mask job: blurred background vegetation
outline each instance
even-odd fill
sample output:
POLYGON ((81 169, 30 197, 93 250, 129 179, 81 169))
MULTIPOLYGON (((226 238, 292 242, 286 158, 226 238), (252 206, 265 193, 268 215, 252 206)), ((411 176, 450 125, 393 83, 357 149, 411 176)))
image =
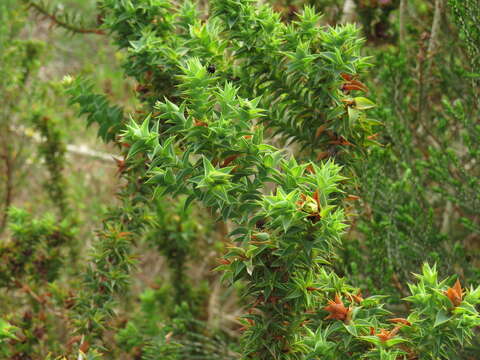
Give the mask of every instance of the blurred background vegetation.
MULTIPOLYGON (((437 265, 443 277, 456 273, 465 284, 480 284, 480 197, 479 187, 480 121, 480 3, 475 0, 269 0, 285 22, 292 21, 303 4, 312 5, 323 14, 322 25, 333 26, 347 22, 358 23, 365 39, 364 54, 371 57, 371 68, 364 79, 377 106, 373 116, 382 123, 376 139, 381 145, 368 152, 367 160, 357 165, 350 191, 361 198, 349 207, 350 225, 335 269, 368 294, 388 294, 392 308, 398 308, 398 300, 410 294, 406 283, 426 260, 437 265)), ((116 49, 105 34, 75 31, 79 29, 101 29, 102 17, 95 0, 1 0, 0 9, 0 213, 0 317, 22 330, 3 342, 0 321, 0 355, 6 359, 42 359, 71 351, 81 341, 68 335, 66 314, 52 309, 67 308, 75 292, 80 290, 79 279, 96 231, 120 202, 115 198, 122 186, 116 148, 98 141, 95 127, 87 128, 64 93, 61 82, 66 75, 83 75, 93 80, 94 89, 131 114, 138 110, 138 84, 125 76, 121 65, 127 54, 116 49), (64 28, 61 21, 79 28, 64 28), (59 257, 70 266, 60 266, 59 257)), ((179 329, 188 329, 192 335, 182 340, 191 359, 238 358, 236 347, 242 303, 231 290, 224 289, 217 274, 210 272, 225 249, 226 224, 214 224, 213 215, 194 208, 187 215, 181 212, 182 204, 159 205, 159 214, 146 214, 157 224, 137 242, 135 252, 138 263, 132 285, 119 304, 112 333, 107 334, 110 359, 166 359, 177 350, 166 340, 179 329), (173 269, 186 265, 186 275, 173 269)), ((465 359, 479 359, 480 346, 478 342, 465 350, 465 359)), ((199 1, 199 6, 208 13, 208 2, 199 1)))

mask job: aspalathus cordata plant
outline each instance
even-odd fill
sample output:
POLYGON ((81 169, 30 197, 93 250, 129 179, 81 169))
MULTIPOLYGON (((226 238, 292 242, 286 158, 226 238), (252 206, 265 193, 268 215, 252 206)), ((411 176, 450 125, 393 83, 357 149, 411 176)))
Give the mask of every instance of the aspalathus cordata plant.
MULTIPOLYGON (((132 195, 141 190, 142 199, 186 196, 185 207, 194 201, 216 212, 219 219, 232 222, 236 227, 230 234, 231 243, 218 268, 230 282, 245 282, 243 295, 250 305, 243 319, 241 346, 243 359, 434 359, 455 357, 458 348, 472 337, 480 319, 475 307, 480 301, 480 288, 463 289, 459 283, 450 288, 451 280, 438 281, 435 267, 424 266, 416 284, 410 286, 411 313, 406 317, 396 317, 383 307, 380 296, 363 297, 359 291, 333 272, 331 267, 346 224, 342 202, 349 161, 360 161, 366 146, 373 144, 374 121, 366 112, 375 105, 363 95, 369 90, 359 79, 368 62, 359 55, 361 42, 353 25, 326 28, 317 26, 319 15, 307 7, 292 24, 285 25, 271 8, 249 0, 215 0, 211 2, 211 16, 203 22, 191 1, 174 6, 168 1, 130 1, 104 0, 101 5, 105 15, 105 27, 112 33, 117 45, 129 51, 124 70, 138 81, 137 93, 149 115, 144 119, 137 115, 126 123, 120 109, 110 106, 104 97, 94 95, 81 79, 67 81, 72 98, 89 116, 89 123, 99 123, 99 134, 104 140, 115 141, 125 150, 124 169, 135 169, 127 177, 132 195), (274 146, 269 141, 276 133, 283 139, 300 145, 299 160, 274 146)), ((130 269, 120 258, 117 263, 107 261, 109 271, 99 274, 104 284, 112 284, 111 275, 121 276, 123 286, 130 269)), ((100 288, 103 304, 116 292, 100 288)), ((133 233, 121 230, 115 233, 126 241, 133 233)), ((122 246, 122 257, 128 260, 128 246, 122 246)), ((123 216, 122 229, 133 219, 123 216)), ((106 258, 96 257, 96 263, 105 264, 106 258)))

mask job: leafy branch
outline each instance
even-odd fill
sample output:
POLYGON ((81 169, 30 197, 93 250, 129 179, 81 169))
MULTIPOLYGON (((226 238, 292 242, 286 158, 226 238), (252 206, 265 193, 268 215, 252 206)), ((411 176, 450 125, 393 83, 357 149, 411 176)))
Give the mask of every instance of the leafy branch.
POLYGON ((90 34, 105 35, 105 32, 103 30, 96 28, 85 28, 82 23, 74 22, 79 20, 75 16, 65 12, 61 12, 60 13, 58 9, 54 9, 50 7, 43 1, 27 0, 23 0, 29 8, 48 19, 55 25, 63 28, 73 33, 86 34, 90 34))

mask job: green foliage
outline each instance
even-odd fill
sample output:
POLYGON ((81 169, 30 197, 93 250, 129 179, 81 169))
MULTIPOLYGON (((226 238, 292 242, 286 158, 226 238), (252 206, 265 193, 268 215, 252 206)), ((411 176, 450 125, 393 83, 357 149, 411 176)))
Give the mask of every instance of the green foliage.
POLYGON ((40 64, 40 58, 43 47, 41 42, 20 39, 19 34, 24 24, 25 18, 22 14, 22 8, 14 1, 5 1, 0 6, 0 61, 2 65, 0 69, 0 95, 2 99, 2 105, 0 109, 0 133, 1 169, 0 176, 2 183, 0 194, 2 201, 2 214, 0 220, 0 234, 4 231, 7 225, 8 210, 13 201, 15 186, 15 179, 19 176, 18 171, 25 161, 25 156, 20 150, 22 146, 22 138, 14 135, 16 128, 31 115, 26 110, 30 108, 30 104, 26 98, 35 94, 35 87, 30 84, 29 80, 36 72, 40 64), (11 16, 14 21, 7 21, 11 16))
POLYGON ((180 359, 193 357, 197 359, 235 359, 236 357, 231 349, 231 339, 225 339, 225 335, 212 333, 212 329, 208 328, 205 323, 195 319, 187 304, 177 305, 172 301, 170 288, 164 287, 157 290, 147 289, 141 296, 141 306, 140 311, 118 334, 118 340, 121 346, 134 354, 142 354, 142 359, 157 359, 161 353, 162 358, 173 359, 180 359), (164 312, 159 312, 160 307, 164 312))
POLYGON ((269 112, 264 118, 272 128, 286 140, 296 140, 311 151, 331 143, 331 152, 336 153, 349 150, 340 140, 344 138, 354 144, 353 149, 360 149, 370 142, 365 137, 371 133, 371 128, 376 122, 368 118, 363 111, 358 111, 351 90, 342 89, 342 84, 348 83, 340 74, 357 75, 369 65, 358 53, 362 42, 357 36, 358 31, 351 25, 326 29, 316 26, 320 17, 308 6, 297 21, 288 26, 281 23, 278 15, 267 6, 257 7, 248 2, 213 2, 213 19, 206 23, 199 22, 197 13, 189 2, 185 2, 175 13, 167 0, 150 7, 147 2, 124 2, 108 1, 103 4, 105 9, 111 8, 106 17, 106 24, 116 35, 117 43, 122 47, 129 47, 130 60, 125 65, 127 74, 135 77, 140 83, 138 87, 142 97, 153 101, 165 95, 174 97, 178 94, 173 87, 177 83, 176 74, 184 56, 197 56, 206 69, 209 65, 215 69, 215 76, 229 80, 242 91, 242 96, 259 97, 260 105, 269 112), (164 36, 173 29, 177 29, 179 36, 164 36), (349 115, 352 121, 344 120, 349 115))
POLYGON ((10 230, 12 233, 11 241, 3 244, 0 248, 0 255, 2 262, 0 271, 1 287, 16 287, 24 280, 31 282, 52 281, 57 277, 62 263, 62 257, 61 246, 72 240, 74 234, 72 232, 68 221, 63 221, 58 223, 52 215, 47 215, 40 219, 34 219, 30 214, 23 210, 11 208, 9 212, 10 218, 10 230))
POLYGON ((341 3, 332 1, 271 1, 274 7, 252 0, 204 2, 155 0, 106 0, 87 4, 101 27, 83 25, 71 11, 48 1, 7 1, 3 2, 0 29, 0 58, 6 65, 1 69, 0 92, 7 99, 0 111, 0 139, 4 184, 4 224, 9 223, 8 239, 0 243, 0 286, 10 291, 0 323, 0 355, 10 359, 283 359, 470 359, 478 353, 480 286, 462 287, 467 282, 478 285, 478 257, 474 251, 479 232, 478 217, 478 90, 470 79, 475 78, 475 2, 449 1, 460 34, 443 32, 429 24, 448 20, 441 5, 431 17, 429 5, 415 0, 397 11, 400 1, 356 1, 361 30, 350 24, 339 26, 341 3), (75 76, 63 77, 67 95, 114 156, 117 180, 110 172, 101 179, 113 186, 116 194, 104 213, 92 212, 90 223, 102 219, 95 236, 77 232, 78 210, 90 206, 86 199, 72 201, 64 178, 66 147, 65 124, 52 108, 55 87, 37 78, 43 45, 23 38, 24 17, 12 16, 24 10, 27 5, 38 20, 78 33, 108 35, 120 52, 127 81, 136 81, 134 99, 117 99, 110 90, 113 83, 101 84, 75 76), (58 221, 52 215, 36 216, 11 206, 20 167, 31 162, 32 146, 22 153, 25 140, 11 135, 31 133, 32 126, 39 135, 38 151, 46 165, 45 195, 58 210, 58 221), (322 18, 310 5, 324 5, 328 15, 322 18), (413 14, 421 20, 405 25, 405 16, 413 14), (369 41, 365 49, 361 31, 369 41), (396 45, 398 28, 402 42, 396 45))
POLYGON ((479 288, 471 290, 465 297, 459 306, 454 305, 448 296, 448 292, 438 290, 445 289, 447 281, 438 282, 437 275, 435 267, 431 268, 424 264, 422 275, 416 275, 419 280, 418 284, 409 286, 412 295, 405 299, 413 304, 414 310, 410 317, 414 325, 416 321, 421 321, 423 325, 414 332, 411 340, 420 342, 423 345, 418 349, 423 353, 424 350, 429 358, 447 358, 445 359, 458 358, 462 351, 454 344, 468 342, 474 334, 464 331, 466 324, 476 326, 478 326, 478 313, 475 307, 478 303, 480 299, 480 295, 479 288))
MULTIPOLYGON (((184 153, 199 159, 191 163, 189 157, 176 155, 171 138, 160 144, 155 131, 151 132, 148 119, 140 126, 132 123, 123 137, 130 145, 130 158, 141 152, 148 153, 151 160, 152 178, 149 182, 161 187, 163 192, 188 194, 191 199, 198 199, 208 206, 218 208, 223 217, 252 226, 262 218, 273 227, 264 234, 276 237, 269 243, 250 247, 250 257, 244 248, 233 248, 227 255, 227 261, 234 259, 227 269, 233 280, 244 278, 252 283, 247 295, 292 299, 291 315, 276 311, 271 307, 260 332, 272 338, 271 342, 253 343, 247 342, 244 349, 252 353, 257 352, 268 354, 267 347, 279 357, 284 346, 290 346, 288 339, 273 348, 275 337, 285 338, 289 334, 295 334, 294 328, 270 328, 266 324, 271 323, 273 327, 286 321, 292 322, 291 317, 313 301, 304 289, 299 300, 293 295, 300 284, 293 284, 290 289, 281 279, 311 266, 305 277, 313 277, 315 260, 319 265, 323 260, 321 252, 328 252, 328 247, 342 229, 341 212, 334 212, 328 200, 331 193, 339 192, 334 183, 343 178, 338 175, 339 168, 328 162, 323 169, 311 164, 314 173, 305 176, 306 165, 300 166, 293 159, 288 161, 273 147, 262 143, 262 132, 251 133, 247 130, 251 120, 261 114, 255 103, 237 98, 235 89, 227 83, 224 88, 208 90, 203 86, 203 93, 212 105, 209 110, 203 110, 200 102, 187 100, 178 107, 169 101, 156 107, 162 114, 160 119, 167 119, 172 126, 169 130, 175 129, 185 137, 176 139, 184 146, 184 153), (223 150, 227 148, 241 155, 235 173, 232 166, 215 168, 207 158, 224 159, 223 150), (310 212, 297 209, 301 194, 311 194, 316 191, 321 208, 310 212), (280 186, 274 196, 262 196, 260 190, 267 179, 280 186), (184 117, 185 110, 200 118, 209 119, 211 126, 204 127, 195 126, 193 116, 184 117), (215 112, 213 105, 222 103, 227 112, 215 112), (292 242, 295 237, 306 237, 305 242, 296 246, 292 242), (267 269, 276 262, 280 272, 267 269), (229 134, 221 130, 222 126, 229 127, 229 134), (307 219, 318 214, 321 220, 307 219), (190 146, 183 139, 191 139, 190 146), (253 136, 251 140, 244 139, 249 135, 253 136), (266 322, 268 318, 275 320, 266 322)), ((212 82, 206 69, 194 58, 187 63, 181 87, 188 90, 191 95, 199 93, 195 89, 196 84, 212 82)), ((240 240, 247 246, 256 236, 247 228, 239 227, 235 233, 246 235, 240 240)))
POLYGON ((9 339, 14 339, 16 338, 15 333, 16 328, 1 318, 0 323, 0 342, 4 342, 9 339))
MULTIPOLYGON (((221 61, 226 42, 218 39, 221 29, 219 21, 213 20, 209 26, 199 24, 191 5, 187 3, 180 8, 178 16, 173 16, 166 1, 153 8, 146 3, 131 3, 105 2, 104 9, 110 10, 106 15, 106 22, 118 36, 119 46, 131 45, 132 56, 126 64, 127 73, 136 76, 138 80, 149 82, 137 87, 143 99, 148 103, 152 93, 160 97, 162 92, 169 89, 161 79, 170 78, 172 84, 180 82, 179 89, 194 102, 190 108, 193 116, 186 119, 182 116, 183 110, 169 101, 157 110, 174 116, 174 120, 162 121, 162 128, 172 131, 180 127, 193 130, 190 136, 199 143, 185 154, 199 153, 208 156, 181 171, 181 177, 176 177, 174 168, 156 174, 145 184, 156 188, 155 192, 157 196, 164 192, 183 193, 188 196, 187 205, 197 196, 208 206, 217 208, 224 219, 237 217, 246 222, 245 214, 256 208, 264 181, 260 177, 250 185, 247 177, 255 173, 255 168, 261 169, 262 176, 281 177, 280 173, 270 173, 269 168, 278 166, 286 173, 295 162, 282 160, 279 152, 267 145, 262 145, 262 129, 253 130, 250 122, 260 114, 257 105, 261 98, 253 101, 239 100, 243 105, 236 111, 231 103, 236 97, 237 89, 228 83, 217 96, 223 110, 216 115, 218 121, 212 122, 209 118, 213 97, 204 90, 221 80, 217 76, 211 75, 206 65, 194 59, 187 69, 180 58, 170 56, 181 51, 201 55, 219 74, 222 68, 228 69, 221 61), (244 182, 243 187, 230 181, 233 166, 227 166, 227 162, 235 161, 237 157, 240 164, 244 162, 245 170, 236 176, 244 182), (159 37, 172 28, 176 21, 180 33, 178 38, 159 37), (238 195, 243 203, 242 208, 243 214, 228 202, 238 195), (189 177, 196 184, 193 191, 188 189, 183 181, 189 177), (179 67, 189 71, 182 77, 177 77, 179 67), (198 31, 191 30, 184 34, 190 23, 198 27, 198 31), (167 56, 159 57, 156 50, 159 45, 167 56), (217 164, 223 161, 224 167, 217 170, 210 160, 217 164), (162 85, 162 90, 157 92, 158 83, 162 85), (119 16, 119 12, 126 13, 127 17, 119 16), (163 188, 155 185, 163 181, 163 188), (244 200, 240 195, 247 190, 244 200), (152 22, 161 26, 152 28, 152 22)), ((298 23, 297 28, 303 28, 305 38, 310 32, 319 38, 315 46, 319 46, 323 39, 324 74, 333 78, 326 88, 343 82, 341 75, 342 71, 355 72, 355 66, 364 67, 358 56, 358 42, 349 40, 356 30, 352 27, 322 31, 315 28, 316 17, 311 9, 306 9, 303 22, 298 23), (345 43, 345 60, 340 52, 334 53, 334 43, 345 43)), ((287 86, 300 85, 307 78, 308 64, 322 56, 313 56, 306 62, 305 54, 283 53, 290 48, 296 51, 295 43, 304 40, 293 37, 295 30, 284 28, 274 13, 265 8, 257 15, 261 21, 266 21, 279 28, 278 33, 285 33, 285 41, 290 43, 287 48, 276 50, 280 62, 285 61, 293 82, 287 86)), ((333 116, 348 133, 362 137, 361 128, 370 129, 363 111, 372 105, 362 98, 348 100, 355 114, 352 124, 359 122, 359 127, 350 128, 345 120, 347 107, 341 102, 346 99, 342 89, 334 92, 338 98, 334 101, 324 92, 319 89, 317 94, 323 98, 323 107, 330 108, 333 116)), ((112 130, 108 138, 101 132, 105 139, 113 139, 116 128, 121 127, 121 123, 108 115, 108 111, 97 111, 98 107, 108 108, 100 99, 101 107, 79 80, 71 83, 69 90, 74 100, 82 105, 82 111, 90 114, 89 121, 103 120, 99 128, 112 130)), ((147 149, 155 144, 155 133, 150 133, 149 123, 145 122, 143 126, 130 128, 131 133, 142 137, 133 144, 125 137, 129 160, 128 169, 142 169, 147 149)), ((290 202, 296 212, 295 203, 302 193, 296 188, 299 183, 298 177, 307 169, 305 165, 295 170, 283 180, 279 178, 277 182, 284 183, 290 193, 290 202)), ((306 91, 282 105, 285 111, 290 103, 305 114, 310 106, 301 97, 319 98, 314 94, 307 94, 309 87, 304 84, 306 91)), ((320 202, 327 207, 319 211, 318 216, 327 216, 333 208, 328 205, 326 196, 337 189, 312 175, 311 184, 328 185, 320 202)), ((339 215, 334 215, 330 230, 333 236, 342 227, 334 223, 339 220, 339 215)), ((240 54, 238 68, 254 69, 254 64, 245 64, 241 52, 233 49, 240 54)), ((329 131, 328 140, 340 143, 344 138, 329 131)), ((244 73, 244 88, 253 90, 256 85, 246 82, 252 77, 244 73)), ((270 70, 266 71, 264 62, 263 68, 264 78, 281 77, 281 73, 272 74, 270 70)), ((166 144, 162 152, 174 154, 172 144, 166 144)), ((218 14, 233 10, 218 4, 218 14)), ((282 225, 287 231, 290 220, 286 216, 282 225)), ((313 80, 318 84, 323 84, 324 78, 318 76, 313 80)), ((313 51, 306 42, 301 51, 313 51)), ((274 49, 268 47, 262 49, 264 55, 274 49)), ((173 98, 183 95, 172 89, 173 98)), ((252 12, 254 8, 249 4, 245 10, 252 12)), ((333 172, 331 181, 336 178, 337 168, 333 172)), ((183 156, 183 161, 186 165, 189 157, 183 156)), ((232 44, 236 46, 237 40, 231 39, 232 44)), ((315 191, 305 187, 305 192, 315 191)), ((176 163, 181 160, 168 159, 176 163)), ((306 212, 299 220, 310 213, 306 212)), ((225 17, 224 22, 231 22, 225 17)), ((324 123, 324 130, 329 128, 324 123)))
MULTIPOLYGON (((367 64, 359 56, 354 27, 322 29, 315 26, 319 18, 308 8, 291 27, 282 25, 278 16, 267 7, 254 7, 252 2, 214 2, 212 19, 206 24, 199 23, 189 2, 182 6, 176 16, 165 1, 149 7, 147 3, 105 2, 108 24, 117 35, 117 43, 122 47, 130 46, 131 52, 125 70, 140 81, 139 95, 148 105, 167 91, 170 99, 156 103, 149 116, 140 124, 132 119, 121 138, 128 149, 126 163, 135 170, 147 163, 148 171, 144 189, 157 199, 166 196, 187 195, 185 207, 195 200, 217 211, 220 218, 235 222, 234 240, 219 268, 231 282, 245 281, 247 285, 243 294, 252 307, 244 318, 244 332, 241 343, 244 358, 300 359, 315 356, 395 359, 401 356, 423 353, 433 359, 454 352, 456 343, 470 337, 479 317, 472 305, 458 320, 466 324, 461 333, 449 333, 440 347, 417 328, 431 321, 431 329, 451 319, 437 319, 451 299, 443 295, 442 301, 426 309, 423 303, 391 330, 385 322, 387 313, 376 298, 353 299, 354 290, 326 266, 335 260, 334 252, 344 228, 343 211, 338 207, 342 192, 337 184, 344 179, 333 162, 300 164, 264 141, 263 129, 258 124, 258 118, 269 129, 278 130, 284 137, 325 150, 329 143, 354 146, 354 150, 361 150, 375 123, 362 113, 374 104, 363 97, 348 98, 349 91, 366 91, 364 86, 353 76, 367 64), (344 326, 330 325, 321 319, 326 312, 344 326), (344 347, 328 346, 340 333, 345 340, 344 347), (307 315, 335 296, 310 322, 307 315), (313 109, 326 110, 326 118, 315 116, 313 109), (270 196, 263 193, 267 183, 275 189, 270 196), (348 307, 344 306, 341 295, 351 297, 348 307), (178 37, 164 36, 177 27, 178 37), (196 32, 194 25, 185 31, 189 23, 199 24, 196 32), (226 62, 224 54, 231 54, 232 59, 226 62), (323 337, 324 346, 317 345, 323 337), (159 84, 167 84, 158 91, 159 84), (124 11, 128 16, 118 17, 124 11)), ((425 266, 419 287, 412 286, 412 300, 424 296, 422 280, 435 276, 436 271, 425 266)), ((442 295, 446 289, 445 283, 430 282, 431 289, 442 295)), ((474 307, 478 301, 472 288, 468 296, 474 307)))
POLYGON ((13 340, 11 339, 16 340, 17 338, 15 334, 18 329, 3 319, 0 319, 0 354, 3 356, 8 356, 9 354, 5 346, 7 342, 13 340))
POLYGON ((478 223, 474 220, 478 213, 478 169, 472 165, 478 157, 478 127, 475 116, 479 109, 475 99, 476 88, 471 85, 463 64, 454 58, 432 65, 432 73, 415 82, 415 76, 423 76, 416 71, 424 65, 421 58, 412 59, 402 50, 390 49, 377 57, 378 76, 377 80, 381 87, 378 91, 378 101, 388 104, 374 112, 386 125, 382 141, 384 148, 372 150, 367 162, 357 164, 358 183, 361 187, 362 201, 359 208, 361 217, 358 221, 358 230, 362 233, 362 237, 351 243, 344 253, 345 270, 374 291, 382 289, 398 297, 407 296, 407 289, 402 284, 411 277, 423 260, 439 263, 439 269, 443 275, 454 271, 478 283, 478 262, 474 242, 467 240, 476 238, 478 223), (421 91, 422 87, 429 89, 430 97, 422 100, 421 91), (360 263, 368 264, 365 272, 359 272, 360 263), (423 108, 422 112, 409 110, 423 108), (441 84, 435 88, 432 82, 441 84))
POLYGON ((39 114, 35 114, 32 120, 33 124, 39 131, 44 140, 39 147, 39 154, 43 157, 49 172, 50 177, 44 186, 52 200, 58 208, 61 217, 67 216, 70 210, 67 202, 66 187, 66 181, 64 177, 63 172, 65 165, 65 156, 66 150, 62 134, 57 125, 53 120, 39 114))
POLYGON ((232 42, 235 57, 240 66, 232 72, 244 83, 241 88, 247 90, 241 95, 252 97, 261 96, 260 106, 269 110, 265 121, 286 139, 299 141, 303 146, 315 149, 324 149, 326 144, 332 142, 327 132, 314 131, 319 127, 336 132, 352 142, 357 148, 365 145, 366 136, 370 134, 371 122, 362 112, 356 112, 355 101, 342 86, 344 82, 343 73, 354 75, 363 71, 367 65, 365 59, 358 55, 362 42, 357 36, 357 29, 351 25, 333 28, 322 28, 318 26, 320 16, 307 6, 292 25, 282 25, 277 14, 268 7, 254 7, 248 2, 216 2, 214 10, 219 15, 228 28, 226 34, 232 42), (350 121, 345 120, 348 114, 350 121))
POLYGON ((101 124, 98 130, 98 135, 103 141, 108 142, 115 139, 115 134, 117 134, 122 127, 122 122, 124 117, 123 110, 119 107, 114 105, 110 105, 108 99, 103 95, 95 94, 93 91, 93 84, 86 81, 77 81, 73 82, 69 77, 65 77, 62 82, 73 85, 68 90, 70 97, 70 104, 74 104, 78 103, 81 107, 82 114, 88 114, 87 122, 88 126, 92 125, 94 123, 101 124))
POLYGON ((461 35, 464 37, 469 54, 471 63, 474 71, 479 71, 480 67, 480 25, 477 20, 480 16, 480 5, 478 1, 472 0, 458 1, 460 0, 449 0, 448 4, 451 8, 456 22, 460 29, 461 35))
POLYGON ((201 291, 201 286, 193 286, 187 272, 188 263, 195 259, 197 259, 202 255, 194 253, 199 250, 199 242, 209 233, 205 234, 208 231, 198 220, 202 219, 207 228, 210 219, 194 213, 193 208, 185 209, 185 199, 177 202, 163 201, 157 201, 154 217, 155 223, 151 231, 147 236, 147 242, 156 248, 165 258, 170 271, 171 283, 174 290, 174 303, 180 304, 183 302, 188 302, 192 309, 197 308, 198 313, 202 296, 196 293, 201 291))
MULTIPOLYGON (((126 291, 130 282, 130 273, 135 261, 134 257, 131 252, 134 230, 141 231, 142 219, 132 220, 133 213, 128 213, 124 210, 121 215, 124 222, 116 222, 116 211, 112 210, 104 220, 104 228, 98 232, 91 254, 91 260, 85 272, 83 281, 84 289, 73 299, 73 316, 76 329, 82 334, 88 336, 88 341, 94 339, 105 327, 105 323, 114 313, 114 309, 117 304, 115 296, 126 291)), ((135 207, 131 207, 131 212, 135 211, 135 207)))
POLYGON ((368 40, 378 42, 392 40, 396 35, 391 27, 390 17, 392 12, 399 8, 400 0, 382 0, 378 1, 374 0, 353 0, 357 6, 356 12, 359 14, 359 19, 363 27, 364 33, 368 40))
MULTIPOLYGON (((30 214, 23 210, 11 207, 9 211, 9 225, 11 236, 10 240, 2 243, 0 247, 0 255, 2 262, 0 269, 0 288, 9 290, 12 295, 10 300, 14 300, 17 310, 8 315, 13 327, 4 326, 4 331, 14 331, 9 333, 10 340, 0 346, 0 354, 6 358, 13 358, 40 351, 42 342, 45 338, 49 340, 58 339, 57 331, 61 329, 61 325, 52 321, 57 315, 43 312, 49 303, 48 296, 38 290, 47 288, 49 283, 59 280, 65 276, 62 268, 69 257, 67 247, 74 239, 75 233, 68 220, 57 221, 53 215, 47 214, 37 220, 30 214), (28 295, 26 299, 14 295, 15 288, 28 295), (45 323, 51 325, 46 329, 45 323)), ((58 350, 58 342, 50 342, 51 350, 58 350)), ((8 305, 8 300, 4 299, 2 303, 8 305)), ((0 343, 4 342, 0 334, 0 343)))

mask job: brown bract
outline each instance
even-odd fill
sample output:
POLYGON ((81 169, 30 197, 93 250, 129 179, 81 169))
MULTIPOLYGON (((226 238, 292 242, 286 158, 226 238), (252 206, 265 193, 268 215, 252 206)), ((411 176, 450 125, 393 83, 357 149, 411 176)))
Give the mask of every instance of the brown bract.
POLYGON ((323 309, 330 313, 325 319, 336 319, 341 320, 345 322, 348 322, 350 318, 351 314, 351 309, 349 306, 347 309, 343 303, 339 295, 338 294, 335 296, 335 300, 330 300, 327 302, 330 304, 323 309))
POLYGON ((220 264, 225 265, 230 265, 231 263, 231 261, 227 259, 223 258, 219 258, 218 261, 220 264))
POLYGON ((351 302, 355 302, 359 304, 363 302, 363 300, 364 300, 360 289, 357 294, 348 294, 349 297, 351 302))
POLYGON ((320 126, 319 126, 316 131, 315 136, 317 138, 326 130, 327 126, 324 124, 320 126))
POLYGON ((350 90, 355 90, 364 92, 368 92, 368 89, 364 84, 357 80, 351 79, 353 80, 346 80, 343 84, 341 88, 342 91, 347 92, 352 91, 350 90))
POLYGON ((208 124, 204 122, 197 120, 195 120, 194 126, 199 126, 208 127, 208 124))
POLYGON ((390 322, 402 324, 404 325, 411 326, 411 322, 406 319, 402 318, 393 318, 388 320, 390 321, 390 322))
POLYGON ((380 333, 374 334, 383 342, 385 342, 393 338, 398 332, 401 327, 402 326, 397 326, 392 329, 393 330, 380 329, 380 333))
POLYGON ((462 301, 463 297, 463 293, 461 285, 459 280, 457 278, 457 280, 453 287, 450 288, 445 291, 445 294, 450 300, 455 307, 460 305, 462 301))
POLYGON ((352 194, 350 194, 346 196, 345 200, 348 201, 356 201, 360 199, 360 197, 352 194))
POLYGON ((237 159, 240 155, 241 154, 236 154, 232 155, 226 158, 221 166, 222 168, 227 166, 232 162, 237 159))

